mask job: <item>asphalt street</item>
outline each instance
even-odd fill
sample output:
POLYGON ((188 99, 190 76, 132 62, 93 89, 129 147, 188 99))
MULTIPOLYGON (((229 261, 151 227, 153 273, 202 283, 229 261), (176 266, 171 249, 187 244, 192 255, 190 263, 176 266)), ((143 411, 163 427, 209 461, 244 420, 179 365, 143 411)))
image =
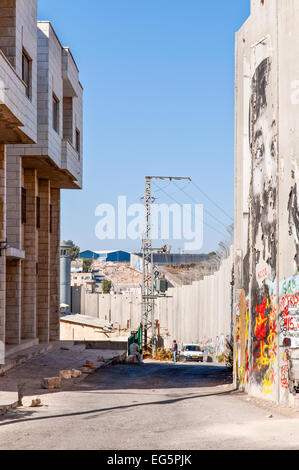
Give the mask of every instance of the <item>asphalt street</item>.
POLYGON ((83 382, 66 386, 64 390, 42 395, 42 406, 38 408, 23 407, 0 417, 0 449, 87 450, 192 450, 299 449, 299 426, 298 413, 294 410, 282 410, 267 403, 253 399, 233 389, 231 372, 226 368, 215 364, 178 364, 147 361, 143 366, 122 365, 100 370, 89 376, 83 382))

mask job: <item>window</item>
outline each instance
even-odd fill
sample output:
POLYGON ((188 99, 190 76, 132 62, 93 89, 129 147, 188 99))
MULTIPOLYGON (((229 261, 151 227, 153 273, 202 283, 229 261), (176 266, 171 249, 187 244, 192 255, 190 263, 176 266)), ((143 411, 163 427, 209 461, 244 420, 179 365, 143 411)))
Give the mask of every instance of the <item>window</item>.
POLYGON ((26 88, 26 95, 29 99, 30 98, 31 92, 31 60, 25 51, 23 49, 22 58, 22 79, 25 84, 26 88))
POLYGON ((80 149, 81 151, 80 147, 81 141, 80 142, 81 138, 80 132, 77 128, 76 131, 76 150, 80 156, 80 149))
POLYGON ((40 197, 36 197, 36 228, 39 229, 40 229, 40 197))
POLYGON ((49 226, 49 230, 50 234, 52 234, 53 218, 53 207, 54 206, 50 205, 50 211, 49 226))
POLYGON ((53 94, 53 128, 58 134, 59 132, 59 101, 57 97, 53 94))
POLYGON ((196 351, 201 352, 201 350, 199 346, 196 346, 190 345, 185 347, 185 351, 196 351))
POLYGON ((21 222, 22 224, 26 224, 27 219, 26 218, 26 189, 24 188, 22 188, 21 199, 21 222))

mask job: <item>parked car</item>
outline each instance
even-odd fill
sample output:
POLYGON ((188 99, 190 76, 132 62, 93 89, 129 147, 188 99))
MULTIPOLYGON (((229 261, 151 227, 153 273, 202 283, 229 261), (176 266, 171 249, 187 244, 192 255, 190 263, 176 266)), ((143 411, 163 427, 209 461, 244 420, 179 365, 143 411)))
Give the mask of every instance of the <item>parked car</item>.
POLYGON ((199 345, 193 344, 184 344, 179 354, 179 357, 182 362, 192 361, 197 362, 203 362, 203 353, 199 345))

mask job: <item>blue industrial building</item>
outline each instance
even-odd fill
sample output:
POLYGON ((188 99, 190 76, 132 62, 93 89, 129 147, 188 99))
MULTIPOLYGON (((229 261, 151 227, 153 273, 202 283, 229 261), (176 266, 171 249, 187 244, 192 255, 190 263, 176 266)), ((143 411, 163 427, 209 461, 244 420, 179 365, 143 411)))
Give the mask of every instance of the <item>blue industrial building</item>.
POLYGON ((79 258, 89 260, 98 260, 103 262, 126 263, 130 263, 130 259, 131 255, 129 252, 121 251, 123 250, 107 251, 98 251, 84 250, 86 251, 81 251, 79 255, 79 258))

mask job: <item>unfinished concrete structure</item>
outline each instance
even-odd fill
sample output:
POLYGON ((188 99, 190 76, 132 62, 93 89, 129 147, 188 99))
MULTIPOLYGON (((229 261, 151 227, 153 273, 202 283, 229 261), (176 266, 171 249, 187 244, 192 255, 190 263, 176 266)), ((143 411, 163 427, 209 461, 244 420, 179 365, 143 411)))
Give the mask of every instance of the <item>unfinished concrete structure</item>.
POLYGON ((81 188, 82 182, 82 87, 79 81, 78 70, 69 49, 62 46, 49 22, 37 22, 37 0, 0 0, 0 216, 0 342, 3 350, 5 345, 6 357, 12 352, 40 342, 48 342, 59 339, 59 254, 60 232, 60 192, 62 188, 81 188))
POLYGON ((298 197, 299 173, 299 5, 297 0, 251 0, 251 16, 236 35, 236 141, 235 164, 235 247, 234 261, 235 271, 235 378, 239 386, 251 393, 287 405, 297 404, 298 383, 291 379, 296 370, 299 342, 299 224, 298 197))

